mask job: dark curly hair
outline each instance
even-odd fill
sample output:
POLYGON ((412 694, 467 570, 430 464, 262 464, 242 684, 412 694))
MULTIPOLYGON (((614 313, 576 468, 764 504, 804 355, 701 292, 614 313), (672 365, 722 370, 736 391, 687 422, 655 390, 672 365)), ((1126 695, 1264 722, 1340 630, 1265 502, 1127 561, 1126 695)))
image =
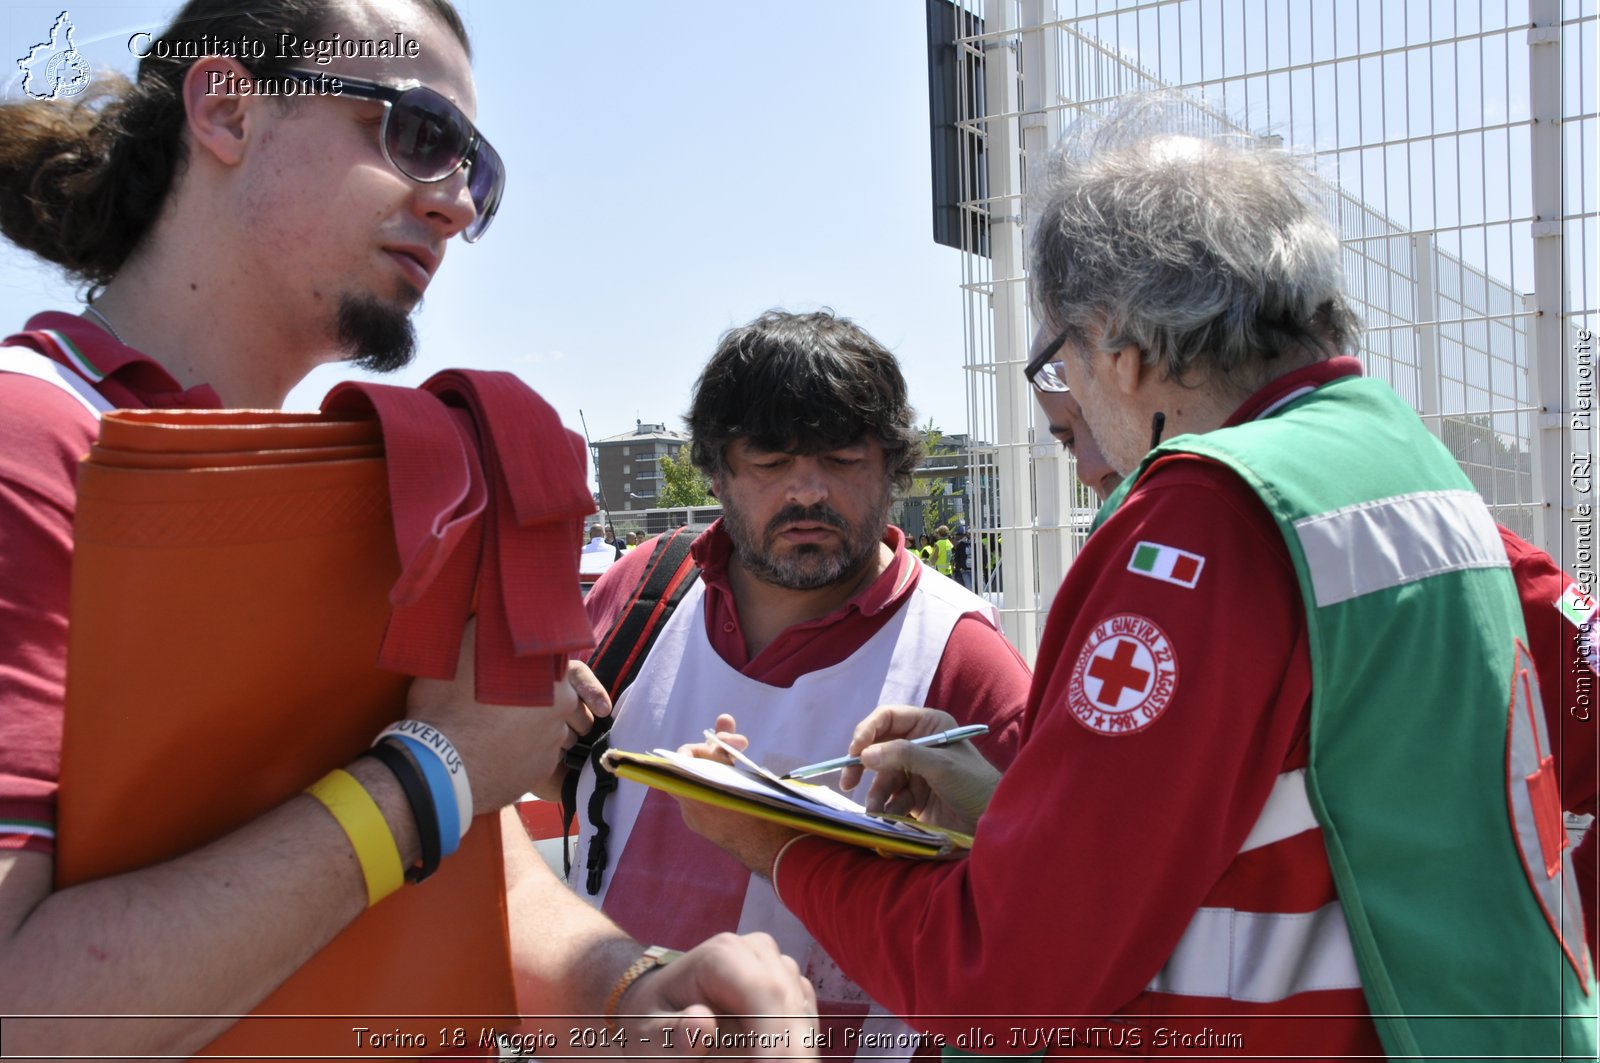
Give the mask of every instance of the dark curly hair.
POLYGON ((920 462, 923 451, 904 379, 894 356, 857 325, 827 309, 803 315, 772 309, 747 325, 725 332, 698 381, 687 421, 692 442, 691 458, 698 467, 713 477, 725 472, 725 446, 741 436, 764 449, 801 454, 815 454, 851 445, 870 433, 883 446, 886 467, 896 486, 903 489, 920 462))
MULTIPOLYGON (((262 76, 290 64, 278 59, 277 41, 282 33, 309 40, 324 35, 338 0, 190 0, 140 62, 135 82, 118 76, 102 79, 79 101, 33 100, 0 104, 0 232, 18 246, 62 267, 72 276, 99 288, 111 280, 144 238, 162 210, 171 185, 185 163, 183 78, 198 54, 206 54, 207 42, 251 40, 259 43, 263 60, 238 59, 253 75, 262 76)), ((416 0, 417 5, 443 22, 471 55, 464 23, 449 0, 416 0)))

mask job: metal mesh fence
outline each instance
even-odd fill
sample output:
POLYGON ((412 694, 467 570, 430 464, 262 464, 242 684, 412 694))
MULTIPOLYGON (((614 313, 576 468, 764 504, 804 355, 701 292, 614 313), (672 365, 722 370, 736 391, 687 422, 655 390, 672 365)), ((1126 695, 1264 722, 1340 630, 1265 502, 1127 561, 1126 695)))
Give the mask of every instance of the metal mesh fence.
POLYGON ((1549 550, 1580 576, 1585 554, 1573 520, 1589 491, 1573 467, 1593 452, 1592 431, 1579 427, 1592 395, 1587 337, 1596 326, 1597 0, 1324 3, 1305 0, 966 0, 958 11, 960 57, 973 88, 964 98, 970 150, 982 153, 962 194, 970 434, 997 472, 999 504, 975 509, 975 523, 1004 540, 1008 557, 1031 556, 1000 590, 1008 636, 1031 650, 1042 611, 1087 528, 1093 504, 1009 386, 1031 335, 1018 255, 1006 253, 1005 225, 1025 226, 1029 170, 1068 123, 1127 92, 1175 88, 1190 102, 1196 127, 1274 138, 1303 155, 1330 184, 1326 210, 1345 242, 1346 287, 1366 326, 1360 355, 1368 373, 1393 385, 1449 448, 1502 523, 1549 550), (1028 455, 1024 472, 1005 460, 1009 453, 1028 455))

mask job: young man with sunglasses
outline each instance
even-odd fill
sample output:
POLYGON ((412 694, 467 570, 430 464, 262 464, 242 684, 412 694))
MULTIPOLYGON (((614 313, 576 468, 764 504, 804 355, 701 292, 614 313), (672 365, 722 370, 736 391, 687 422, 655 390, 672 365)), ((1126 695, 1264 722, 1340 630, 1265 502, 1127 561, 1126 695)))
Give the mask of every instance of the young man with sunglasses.
MULTIPOLYGON (((989 1055, 1094 1052, 1313 1058, 1594 1056, 1593 975, 1576 898, 1515 587, 1494 521, 1450 455, 1388 386, 1361 376, 1354 317, 1341 289, 1340 242, 1323 215, 1321 187, 1300 162, 1260 142, 1193 136, 1181 110, 1160 99, 1127 101, 1069 134, 1032 219, 1030 291, 1062 356, 1050 366, 1077 399, 1113 469, 1123 477, 1057 596, 1042 638, 1020 753, 993 789, 966 859, 940 864, 881 861, 850 848, 684 801, 685 819, 772 881, 777 894, 854 979, 917 1026, 989 1055), (1097 1017, 1049 1031, 969 1014, 1097 1017)), ((903 730, 886 708, 857 730, 853 750, 903 730)), ((900 772, 877 778, 895 800, 900 772)))
MULTIPOLYGON (((141 64, 138 77, 91 110, 46 100, 0 107, 0 224, 8 237, 90 284, 94 299, 83 315, 39 314, 0 351, 0 646, 0 987, 8 1054, 186 1056, 215 1038, 320 950, 367 905, 364 878, 341 826, 317 800, 301 795, 206 846, 157 866, 59 890, 53 888, 54 810, 60 756, 75 466, 96 435, 96 412, 111 407, 273 407, 317 363, 343 359, 381 370, 405 365, 415 344, 410 317, 456 235, 476 241, 491 223, 504 186, 504 167, 470 119, 476 103, 465 32, 448 0, 376 0, 355 6, 317 0, 195 0, 141 64), (384 36, 399 31, 420 43, 415 57, 340 58, 315 72, 276 70, 182 45, 203 40, 384 36), (285 98, 207 88, 270 74, 325 76, 342 91, 285 98)), ((674 1016, 628 1020, 635 1035, 671 1024, 713 1031, 708 1009, 802 1015, 815 1006, 810 989, 768 939, 723 937, 665 967, 551 877, 519 828, 505 832, 511 947, 523 1012, 674 1016)), ((476 703, 469 670, 455 682, 416 681, 408 713, 450 736, 468 768, 478 809, 507 806, 532 783, 528 767, 591 720, 563 682, 551 709, 507 711, 476 703)), ((420 852, 408 798, 381 762, 359 758, 347 770, 372 797, 406 865, 420 852)), ((786 1019, 750 1020, 755 1032, 789 1032, 786 1019)))

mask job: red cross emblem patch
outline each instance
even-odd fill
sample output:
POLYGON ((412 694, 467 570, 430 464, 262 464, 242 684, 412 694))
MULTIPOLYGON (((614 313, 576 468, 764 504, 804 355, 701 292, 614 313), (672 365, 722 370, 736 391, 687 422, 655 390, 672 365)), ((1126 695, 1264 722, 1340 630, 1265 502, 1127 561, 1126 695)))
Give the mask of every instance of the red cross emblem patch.
POLYGON ((1107 735, 1132 734, 1147 728, 1167 709, 1175 691, 1179 665, 1167 634, 1149 619, 1133 614, 1119 614, 1102 621, 1091 631, 1075 663, 1067 692, 1068 707, 1078 722, 1090 730, 1107 735))

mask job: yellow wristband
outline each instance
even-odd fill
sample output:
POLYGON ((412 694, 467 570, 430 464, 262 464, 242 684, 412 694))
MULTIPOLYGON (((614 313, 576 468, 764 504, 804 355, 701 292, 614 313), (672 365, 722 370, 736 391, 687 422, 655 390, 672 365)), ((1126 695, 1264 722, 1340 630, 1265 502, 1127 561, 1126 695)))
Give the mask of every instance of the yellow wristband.
POLYGON ((404 881, 402 864, 396 842, 378 805, 360 783, 346 771, 336 768, 305 791, 321 802, 340 824, 355 852, 365 880, 370 907, 400 888, 404 881))
POLYGON ((617 1020, 617 1009, 624 994, 640 977, 681 957, 682 951, 669 949, 663 946, 650 946, 620 977, 612 989, 605 1004, 605 1018, 608 1032, 616 1033, 620 1026, 617 1020))

